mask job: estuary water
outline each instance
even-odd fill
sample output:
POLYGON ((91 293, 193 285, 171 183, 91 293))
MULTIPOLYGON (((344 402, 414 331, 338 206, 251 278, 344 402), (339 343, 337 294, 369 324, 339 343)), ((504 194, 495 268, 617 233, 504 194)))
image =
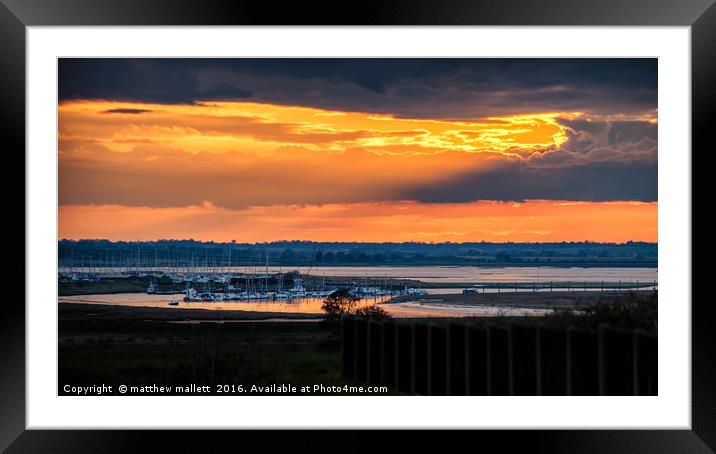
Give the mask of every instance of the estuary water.
MULTIPOLYGON (((519 282, 523 283, 536 282, 562 282, 566 281, 581 282, 652 282, 657 281, 657 268, 589 267, 578 267, 524 266, 519 267, 449 266, 317 266, 308 267, 242 266, 238 267, 154 268, 142 268, 143 272, 164 272, 184 274, 189 273, 205 274, 230 273, 263 274, 267 271, 272 274, 296 271, 316 277, 327 276, 353 277, 357 279, 368 278, 376 279, 385 278, 420 280, 425 283, 486 283, 519 282)), ((115 268, 103 271, 121 272, 134 271, 134 269, 115 268)), ((60 268, 60 272, 66 272, 70 269, 60 268)))
MULTIPOLYGON (((116 305, 138 307, 148 307, 182 309, 233 310, 260 312, 283 313, 322 314, 321 306, 324 300, 320 298, 311 298, 289 301, 261 301, 206 303, 181 301, 183 294, 171 295, 151 295, 143 293, 127 293, 119 294, 61 296, 58 300, 61 303, 83 303, 116 305), (177 306, 169 306, 169 302, 174 299, 180 300, 177 306)), ((383 304, 380 306, 392 316, 397 318, 414 317, 447 317, 509 315, 540 315, 548 311, 539 309, 499 307, 482 305, 478 306, 462 306, 446 304, 431 304, 415 302, 383 304)), ((387 297, 362 299, 356 307, 367 306, 385 301, 387 297)))
MULTIPOLYGON (((575 267, 550 267, 546 266, 530 267, 485 267, 451 266, 409 266, 401 267, 387 266, 383 267, 376 266, 372 267, 315 267, 310 270, 310 275, 323 276, 351 276, 355 277, 413 279, 428 283, 493 283, 516 282, 524 283, 535 282, 560 282, 564 281, 585 282, 637 282, 652 282, 657 281, 657 268, 575 267)), ((270 272, 280 272, 279 268, 268 267, 270 272)))
MULTIPOLYGON (((514 284, 573 282, 575 290, 585 283, 612 282, 649 284, 657 283, 657 268, 650 268, 510 267, 474 267, 452 266, 399 267, 388 266, 384 267, 315 267, 311 269, 300 269, 301 273, 309 273, 314 276, 332 276, 355 277, 357 284, 362 285, 362 279, 376 279, 385 278, 418 280, 422 283, 420 287, 429 294, 456 294, 462 292, 462 288, 434 288, 430 284, 462 284, 466 286, 483 284, 510 283, 514 284)), ((212 310, 234 310, 281 313, 321 314, 322 298, 311 298, 292 300, 203 303, 199 302, 189 303, 182 301, 183 295, 151 295, 143 293, 127 293, 123 294, 60 296, 58 302, 105 304, 142 307, 207 309, 212 310), (177 307, 168 305, 173 298, 179 300, 177 307)), ((539 315, 545 313, 543 309, 513 308, 502 306, 477 305, 473 306, 424 303, 417 298, 413 301, 380 305, 394 317, 491 316, 498 313, 502 315, 539 315)), ((370 305, 386 301, 388 297, 362 299, 358 306, 370 305)), ((268 267, 271 273, 291 271, 285 268, 268 267)), ((255 269, 234 268, 230 271, 253 273, 255 269)), ((484 293, 494 293, 497 289, 483 289, 484 293)), ((584 290, 598 291, 597 287, 584 290)), ((209 271, 221 272, 217 269, 209 271)))

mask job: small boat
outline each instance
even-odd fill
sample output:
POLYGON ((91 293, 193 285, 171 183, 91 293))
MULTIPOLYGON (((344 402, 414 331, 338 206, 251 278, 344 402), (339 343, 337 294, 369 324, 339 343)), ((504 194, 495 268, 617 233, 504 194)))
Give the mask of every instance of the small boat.
POLYGON ((176 299, 171 300, 168 304, 168 305, 173 306, 177 306, 179 303, 180 302, 176 299))

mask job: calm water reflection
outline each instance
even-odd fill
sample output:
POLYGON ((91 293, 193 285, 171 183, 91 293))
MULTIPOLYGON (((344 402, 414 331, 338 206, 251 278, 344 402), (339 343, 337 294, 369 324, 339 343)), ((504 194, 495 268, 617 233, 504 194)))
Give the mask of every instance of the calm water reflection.
MULTIPOLYGON (((311 298, 289 301, 282 300, 272 301, 226 302, 214 303, 186 302, 182 301, 183 294, 171 295, 152 295, 141 293, 127 293, 125 294, 93 295, 63 296, 59 298, 60 302, 88 303, 118 305, 141 307, 177 308, 182 309, 237 310, 263 312, 298 313, 320 314, 323 298, 311 298), (179 303, 176 307, 167 305, 173 299, 179 299, 179 303)), ((361 300, 358 307, 385 301, 387 298, 361 300)))
MULTIPOLYGON (((189 308, 215 310, 237 310, 263 312, 286 313, 321 314, 322 299, 314 298, 288 302, 284 301, 268 301, 205 303, 186 303, 181 300, 181 295, 151 295, 139 293, 129 293, 127 294, 64 296, 59 298, 59 302, 68 303, 84 303, 118 305, 140 307, 174 308, 185 309, 189 308), (178 306, 167 305, 173 299, 180 299, 178 306)), ((470 307, 441 304, 424 304, 412 302, 394 304, 386 304, 380 306, 394 317, 400 318, 411 317, 450 317, 473 316, 514 315, 540 315, 548 311, 538 309, 520 309, 500 308, 489 306, 476 306, 470 307)), ((364 299, 359 302, 359 307, 382 302, 388 298, 378 298, 374 299, 364 299)))

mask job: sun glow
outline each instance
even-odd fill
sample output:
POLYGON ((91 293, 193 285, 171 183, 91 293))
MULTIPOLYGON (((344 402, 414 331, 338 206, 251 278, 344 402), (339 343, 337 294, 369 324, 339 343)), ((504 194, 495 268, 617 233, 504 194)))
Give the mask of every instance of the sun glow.
POLYGON ((578 112, 562 112, 482 118, 463 120, 413 119, 356 112, 338 112, 312 108, 241 102, 215 102, 192 105, 168 105, 96 101, 63 102, 59 107, 60 147, 70 141, 91 140, 115 151, 125 152, 140 144, 156 143, 190 152, 222 152, 239 149, 261 155, 281 146, 300 146, 317 151, 342 151, 347 148, 358 147, 380 154, 430 154, 448 151, 510 153, 515 149, 526 151, 558 146, 568 139, 564 130, 557 122, 557 118, 574 118, 578 112))

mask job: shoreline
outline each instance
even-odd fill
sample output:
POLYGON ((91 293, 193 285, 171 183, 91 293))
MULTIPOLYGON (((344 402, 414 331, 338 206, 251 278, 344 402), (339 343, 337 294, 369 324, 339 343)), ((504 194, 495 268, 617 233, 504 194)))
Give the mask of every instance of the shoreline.
POLYGON ((279 319, 287 321, 324 318, 324 314, 271 312, 261 312, 234 310, 188 309, 164 308, 145 306, 134 306, 97 303, 80 303, 58 302, 58 320, 63 321, 96 321, 101 320, 122 321, 165 321, 169 322, 202 320, 207 322, 226 321, 258 321, 272 319, 279 319))
POLYGON ((394 297, 380 304, 387 305, 405 303, 413 303, 427 305, 447 305, 455 307, 470 307, 491 306, 508 308, 555 309, 572 309, 581 304, 588 304, 612 301, 618 297, 623 297, 631 293, 638 297, 650 295, 654 290, 624 290, 620 291, 589 291, 521 292, 486 293, 468 294, 439 294, 415 296, 410 295, 394 297))
MULTIPOLYGON (((77 302, 63 301, 59 299, 58 304, 58 320, 63 321, 149 321, 180 322, 267 321, 288 322, 292 321, 317 322, 325 319, 325 314, 318 312, 287 312, 257 311, 234 309, 213 309, 140 306, 104 303, 99 301, 77 302)), ((458 310, 484 307, 502 309, 571 310, 583 304, 607 303, 633 293, 638 298, 650 296, 653 290, 640 290, 638 291, 617 291, 599 292, 595 291, 555 292, 521 292, 462 294, 409 295, 394 297, 386 301, 375 304, 399 307, 406 304, 423 307, 427 310, 438 307, 447 307, 458 310)))

